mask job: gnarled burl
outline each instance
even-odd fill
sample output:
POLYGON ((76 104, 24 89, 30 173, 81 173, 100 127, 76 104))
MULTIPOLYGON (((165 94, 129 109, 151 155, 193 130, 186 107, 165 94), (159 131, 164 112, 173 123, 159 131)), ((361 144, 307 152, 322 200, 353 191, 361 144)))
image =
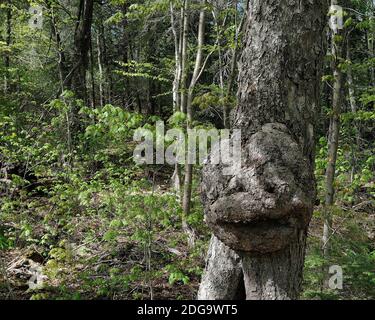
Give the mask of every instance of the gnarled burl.
POLYGON ((311 218, 315 199, 315 182, 313 173, 315 140, 314 133, 316 118, 318 111, 321 61, 324 50, 323 33, 327 15, 327 0, 274 1, 270 0, 250 0, 247 15, 246 31, 244 35, 244 49, 240 64, 238 105, 232 114, 232 128, 241 129, 242 169, 230 176, 224 175, 224 164, 217 165, 207 164, 203 170, 202 197, 205 209, 205 220, 213 232, 207 259, 207 264, 198 295, 198 299, 236 299, 240 297, 250 299, 296 299, 300 291, 307 229, 311 218))
POLYGON ((277 123, 270 123, 265 125, 246 142, 243 148, 243 158, 242 169, 234 176, 223 176, 223 166, 206 166, 203 172, 203 179, 202 190, 206 215, 206 221, 218 238, 232 249, 249 252, 262 253, 267 253, 281 250, 294 240, 296 231, 306 229, 311 218, 315 193, 313 172, 310 162, 303 154, 299 145, 293 138, 285 125, 277 123))

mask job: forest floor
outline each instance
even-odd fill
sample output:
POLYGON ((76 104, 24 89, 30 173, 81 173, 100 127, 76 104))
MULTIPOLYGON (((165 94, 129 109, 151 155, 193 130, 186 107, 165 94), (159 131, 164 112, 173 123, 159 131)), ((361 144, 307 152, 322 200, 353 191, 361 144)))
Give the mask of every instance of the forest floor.
MULTIPOLYGON (((0 298, 25 299, 106 299, 114 300, 133 299, 178 300, 195 299, 204 265, 210 232, 203 222, 201 208, 195 226, 198 235, 193 249, 188 246, 187 238, 182 230, 179 216, 173 213, 167 216, 168 223, 162 223, 163 216, 159 213, 153 217, 151 232, 147 232, 149 220, 143 221, 140 225, 132 224, 124 226, 118 220, 94 213, 72 215, 68 219, 52 220, 53 232, 48 231, 52 224, 45 222, 46 218, 55 208, 47 198, 32 199, 40 204, 47 204, 33 216, 30 228, 33 235, 16 241, 16 245, 0 252, 0 298)), ((374 298, 375 278, 375 250, 375 219, 373 201, 362 201, 362 207, 338 208, 334 218, 334 233, 332 258, 330 262, 322 260, 320 239, 323 227, 322 208, 317 206, 310 225, 305 270, 304 299, 374 298), (328 263, 342 265, 348 274, 345 290, 339 293, 330 292, 320 293, 320 282, 324 276, 321 271, 323 266, 328 263)), ((170 192, 165 186, 159 186, 151 198, 141 198, 140 203, 134 202, 134 208, 142 207, 151 199, 161 199, 170 192)), ((161 208, 161 214, 166 214, 176 203, 151 204, 161 208)), ((17 228, 8 221, 8 229, 17 228)), ((131 211, 130 202, 126 207, 131 211)), ((100 194, 93 198, 101 198, 100 194)), ((199 202, 198 194, 195 201, 199 202)), ((132 220, 138 220, 136 215, 132 220)))
MULTIPOLYGON (((48 198, 32 199, 40 204, 44 203, 46 208, 34 213, 29 227, 33 235, 28 240, 18 239, 17 244, 6 250, 0 250, 0 298, 23 299, 111 299, 115 300, 128 299, 195 299, 198 288, 201 272, 204 267, 204 261, 209 235, 208 229, 202 224, 203 235, 197 237, 195 248, 189 248, 177 216, 169 217, 168 226, 161 225, 155 220, 152 233, 148 233, 147 226, 143 224, 137 225, 132 224, 125 227, 115 226, 122 231, 112 235, 112 224, 119 221, 93 214, 84 214, 71 217, 69 222, 63 227, 57 219, 53 221, 54 232, 46 232, 46 217, 55 209, 48 198), (43 242, 43 237, 46 233, 51 235, 43 242)), ((161 199, 167 191, 164 186, 158 186, 154 196, 161 199)), ((16 224, 9 223, 4 226, 11 230, 19 228, 16 224)), ((143 190, 141 197, 147 197, 147 191, 143 190)), ((142 208, 144 203, 133 204, 142 208)), ((159 215, 153 219, 160 219, 159 215)))
MULTIPOLYGON (((21 300, 50 298, 55 299, 112 299, 116 300, 129 299, 154 299, 158 300, 179 299, 195 299, 199 285, 200 277, 189 275, 189 280, 184 283, 182 278, 172 284, 169 278, 169 272, 165 268, 176 260, 184 260, 191 252, 188 246, 182 243, 174 248, 168 247, 166 239, 159 237, 152 246, 152 270, 159 271, 159 274, 152 276, 150 281, 135 275, 132 282, 125 276, 134 274, 134 268, 138 266, 142 269, 145 263, 144 259, 145 255, 138 247, 125 239, 117 241, 116 247, 110 247, 101 241, 77 245, 71 244, 73 254, 68 263, 61 264, 58 271, 59 275, 52 281, 47 280, 48 286, 35 290, 30 290, 30 280, 34 276, 39 277, 44 280, 43 268, 49 262, 38 251, 37 246, 20 249, 11 249, 1 255, 1 260, 7 271, 8 279, 3 279, 3 285, 0 289, 0 296, 21 300)), ((309 235, 311 239, 319 238, 322 228, 321 219, 313 218, 309 231, 309 235)), ((368 236, 375 243, 374 229, 368 225, 368 236)), ((200 267, 204 268, 204 260, 202 256, 195 259, 195 263, 200 267)), ((176 230, 174 234, 168 233, 169 238, 179 238, 181 230, 176 230)), ((375 221, 375 215, 371 215, 368 220, 375 221)), ((337 221, 338 228, 343 221, 337 221)), ((86 221, 88 227, 90 221, 86 221)), ((340 233, 345 231, 340 229, 340 233)))
MULTIPOLYGON (((47 298, 58 299, 112 299, 116 300, 129 299, 154 299, 158 300, 179 299, 194 299, 198 289, 200 279, 198 275, 189 275, 189 279, 184 283, 184 275, 174 281, 170 281, 170 270, 165 269, 177 260, 184 260, 191 252, 187 245, 181 244, 173 248, 168 247, 166 239, 161 236, 154 241, 151 250, 151 270, 155 273, 147 277, 144 273, 147 264, 145 260, 147 255, 140 246, 125 239, 117 239, 115 246, 109 246, 102 241, 78 244, 70 243, 70 256, 60 261, 52 280, 44 273, 44 269, 50 269, 52 260, 47 259, 39 252, 37 246, 30 246, 22 249, 16 248, 0 253, 0 258, 3 265, 6 269, 7 279, 4 279, 4 273, 0 274, 0 297, 9 297, 13 299, 47 298), (40 285, 43 281, 48 284, 42 288, 31 289, 31 282, 40 285)), ((181 230, 176 230, 175 234, 169 232, 168 237, 173 238, 179 238, 181 230)), ((203 268, 204 261, 203 256, 195 259, 198 266, 203 268)))

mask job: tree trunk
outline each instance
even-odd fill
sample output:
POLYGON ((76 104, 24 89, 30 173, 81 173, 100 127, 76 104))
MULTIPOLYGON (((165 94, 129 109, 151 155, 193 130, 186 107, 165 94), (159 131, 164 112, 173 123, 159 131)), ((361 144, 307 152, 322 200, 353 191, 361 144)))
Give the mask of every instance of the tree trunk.
POLYGON ((245 298, 244 277, 243 275, 241 259, 238 254, 223 243, 214 236, 212 236, 208 253, 206 271, 203 276, 200 286, 198 296, 199 300, 241 300, 245 298))
MULTIPOLYGON (((231 97, 234 85, 238 60, 239 47, 240 39, 240 35, 244 26, 248 9, 249 2, 247 1, 245 10, 243 17, 242 17, 239 25, 236 29, 235 40, 235 46, 232 51, 232 56, 231 65, 227 88, 226 97, 223 110, 224 126, 226 129, 230 129, 230 113, 229 98, 231 97)), ((237 3, 234 4, 237 6, 237 3)))
MULTIPOLYGON (((181 54, 182 50, 181 45, 182 47, 181 37, 179 38, 180 33, 177 33, 175 22, 174 13, 174 7, 172 1, 170 5, 171 25, 172 33, 173 33, 175 52, 175 69, 173 85, 172 91, 173 101, 173 113, 181 111, 180 100, 180 87, 182 67, 181 64, 181 54)), ((176 163, 174 172, 172 178, 172 184, 176 192, 179 197, 181 196, 181 175, 179 165, 180 164, 176 163)), ((181 10, 181 17, 180 22, 182 21, 184 16, 181 10)), ((182 24, 180 24, 180 28, 182 29, 182 24)))
MULTIPOLYGON (((347 37, 346 60, 348 61, 347 74, 347 83, 349 99, 351 110, 351 112, 355 115, 358 109, 357 104, 355 93, 354 81, 353 77, 351 55, 350 42, 350 38, 349 33, 347 37)), ((351 147, 352 157, 351 161, 352 163, 351 178, 351 182, 353 182, 356 171, 356 154, 360 147, 360 130, 358 121, 354 121, 354 132, 355 138, 353 143, 351 147)))
MULTIPOLYGON (((216 41, 218 49, 218 71, 219 75, 220 97, 220 104, 222 104, 223 108, 223 117, 224 127, 226 127, 225 122, 226 118, 225 117, 225 110, 226 108, 224 98, 224 74, 223 53, 221 41, 222 33, 223 29, 224 30, 227 17, 227 13, 223 19, 223 21, 221 25, 219 22, 219 16, 218 11, 219 11, 225 8, 217 7, 219 8, 214 8, 212 11, 212 15, 214 20, 216 32, 216 41)), ((236 2, 235 5, 237 5, 236 2)))
POLYGON ((99 86, 99 102, 101 107, 103 107, 105 103, 105 97, 103 87, 103 61, 102 43, 100 39, 103 35, 101 26, 99 29, 97 36, 97 42, 98 56, 97 54, 98 64, 99 78, 98 82, 99 86))
MULTIPOLYGON (((124 64, 128 64, 129 60, 129 49, 130 45, 129 44, 130 36, 128 28, 129 25, 127 15, 129 8, 130 4, 126 1, 122 6, 122 13, 124 17, 124 19, 122 25, 122 30, 123 34, 122 43, 120 50, 122 51, 123 61, 124 64)), ((122 99, 122 105, 127 109, 128 109, 130 104, 129 100, 130 92, 131 92, 130 85, 131 87, 128 77, 124 77, 123 80, 123 88, 124 86, 123 92, 121 97, 122 99)), ((124 71, 128 71, 128 67, 126 66, 124 71)), ((138 108, 140 111, 141 107, 139 104, 138 108)))
POLYGON ((349 100, 352 113, 356 113, 358 108, 357 107, 354 84, 352 69, 351 63, 352 63, 351 59, 350 48, 349 36, 348 34, 347 44, 347 48, 346 59, 349 63, 347 69, 347 82, 348 86, 349 100))
POLYGON ((81 0, 78 12, 78 16, 74 39, 75 52, 73 58, 74 64, 69 76, 67 76, 66 83, 71 83, 72 89, 75 91, 77 98, 83 99, 86 104, 87 102, 86 73, 88 66, 88 61, 91 39, 91 29, 93 14, 93 0, 81 0))
POLYGON ((91 107, 94 108, 95 108, 96 104, 96 95, 95 91, 96 91, 95 87, 95 83, 94 68, 95 68, 94 57, 92 41, 90 38, 90 73, 91 91, 91 107))
MULTIPOLYGON (((8 48, 10 47, 12 38, 12 9, 11 2, 12 1, 8 0, 8 6, 6 12, 6 44, 8 48)), ((9 78, 10 58, 10 53, 6 52, 4 56, 5 71, 4 78, 4 94, 7 94, 9 90, 9 84, 10 80, 9 78)))
MULTIPOLYGON (((367 33, 368 45, 368 54, 370 59, 372 59, 375 57, 374 52, 374 48, 375 34, 373 24, 374 26, 374 17, 375 5, 374 1, 369 0, 369 4, 370 14, 369 21, 370 25, 369 29, 367 33)), ((369 70, 370 78, 370 82, 373 87, 375 87, 375 68, 371 65, 370 64, 369 70)))
POLYGON ((181 50, 181 83, 180 87, 181 93, 181 99, 180 97, 181 104, 180 106, 181 110, 179 111, 186 113, 187 89, 187 78, 188 74, 187 55, 188 33, 189 19, 188 21, 189 15, 188 17, 189 0, 184 0, 184 3, 182 11, 182 18, 183 22, 181 50))
POLYGON ((307 229, 312 215, 316 195, 314 174, 315 126, 319 107, 321 66, 324 49, 323 32, 326 20, 327 10, 326 1, 291 1, 251 0, 248 10, 243 52, 240 67, 238 102, 232 127, 241 130, 242 154, 242 168, 231 175, 223 174, 227 164, 213 165, 209 163, 203 169, 202 198, 204 203, 206 221, 216 237, 211 240, 207 265, 198 297, 213 299, 223 298, 216 288, 232 286, 225 298, 234 299, 239 286, 237 280, 228 281, 228 274, 233 280, 241 276, 235 270, 240 267, 244 275, 242 281, 245 287, 247 299, 297 299, 301 286, 307 229), (235 251, 240 261, 233 259, 235 251))
POLYGON ((176 28, 174 14, 174 7, 172 2, 170 5, 171 25, 172 33, 173 33, 175 52, 175 69, 173 85, 172 93, 173 95, 173 112, 181 111, 180 110, 179 87, 181 79, 181 55, 180 42, 176 28))
MULTIPOLYGON (((203 49, 204 42, 205 24, 205 7, 206 1, 204 0, 202 2, 203 7, 200 12, 199 24, 198 31, 198 46, 194 70, 190 84, 188 89, 187 98, 186 111, 187 109, 187 128, 190 129, 192 128, 193 116, 192 103, 194 90, 197 82, 202 71, 203 49)), ((183 226, 185 230, 189 232, 191 241, 192 244, 194 236, 192 235, 191 231, 186 222, 186 217, 190 214, 191 204, 192 185, 193 171, 193 165, 186 162, 185 167, 184 192, 183 197, 182 206, 184 214, 183 219, 183 226)))
POLYGON ((58 26, 54 8, 53 4, 50 2, 46 2, 47 7, 50 11, 50 15, 51 31, 52 35, 55 39, 58 57, 58 69, 60 81, 60 93, 62 93, 65 89, 65 85, 64 85, 68 72, 65 53, 63 49, 62 44, 60 33, 58 26))
MULTIPOLYGON (((328 143, 328 160, 326 172, 326 193, 325 198, 324 219, 323 236, 322 240, 323 244, 323 252, 324 256, 327 256, 329 252, 329 242, 332 226, 331 207, 334 203, 334 185, 339 138, 340 130, 340 120, 342 100, 343 74, 339 67, 340 59, 342 55, 342 49, 341 40, 337 40, 337 36, 341 34, 337 27, 335 30, 332 30, 332 55, 333 61, 332 65, 334 82, 333 86, 332 109, 329 132, 328 143)), ((337 0, 331 0, 331 5, 336 5, 338 4, 337 0)))
POLYGON ((99 25, 101 37, 102 50, 103 77, 104 75, 103 82, 104 80, 103 87, 104 94, 103 103, 104 105, 108 103, 109 104, 113 103, 112 102, 112 88, 113 86, 111 66, 111 61, 108 56, 107 43, 109 38, 109 42, 110 40, 110 34, 108 34, 108 39, 106 36, 105 28, 103 24, 103 20, 101 17, 100 27, 99 25))

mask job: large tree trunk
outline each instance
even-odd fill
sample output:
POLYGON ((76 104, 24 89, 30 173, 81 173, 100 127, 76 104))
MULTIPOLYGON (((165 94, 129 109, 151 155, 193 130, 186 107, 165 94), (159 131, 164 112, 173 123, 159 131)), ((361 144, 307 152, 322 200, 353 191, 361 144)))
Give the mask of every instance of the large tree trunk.
POLYGON ((241 300, 245 298, 244 280, 242 268, 241 259, 238 254, 223 243, 214 236, 212 236, 210 246, 208 251, 207 264, 206 270, 203 276, 198 295, 200 300, 241 300))
POLYGON ((234 114, 232 128, 241 130, 242 154, 242 168, 231 175, 224 175, 225 164, 216 165, 207 164, 203 171, 202 196, 205 207, 206 221, 216 236, 211 242, 206 269, 198 295, 199 299, 235 299, 240 291, 239 281, 245 285, 247 299, 296 299, 301 287, 307 229, 311 218, 316 195, 314 174, 315 124, 319 104, 321 65, 324 48, 323 32, 327 13, 326 1, 292 1, 252 0, 248 10, 244 47, 240 67, 238 105, 234 114), (232 287, 228 295, 220 292, 228 286, 232 287), (242 269, 243 277, 237 270, 242 269))

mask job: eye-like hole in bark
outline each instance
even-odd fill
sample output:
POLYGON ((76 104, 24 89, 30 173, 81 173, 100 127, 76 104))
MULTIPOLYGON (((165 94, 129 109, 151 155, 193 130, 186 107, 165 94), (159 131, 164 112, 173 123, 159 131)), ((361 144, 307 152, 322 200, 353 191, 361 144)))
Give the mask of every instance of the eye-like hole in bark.
POLYGON ((241 183, 236 186, 236 191, 239 192, 246 192, 246 190, 245 186, 241 183))
POLYGON ((270 194, 273 194, 277 191, 276 190, 275 186, 270 184, 266 184, 265 187, 265 191, 270 194))

